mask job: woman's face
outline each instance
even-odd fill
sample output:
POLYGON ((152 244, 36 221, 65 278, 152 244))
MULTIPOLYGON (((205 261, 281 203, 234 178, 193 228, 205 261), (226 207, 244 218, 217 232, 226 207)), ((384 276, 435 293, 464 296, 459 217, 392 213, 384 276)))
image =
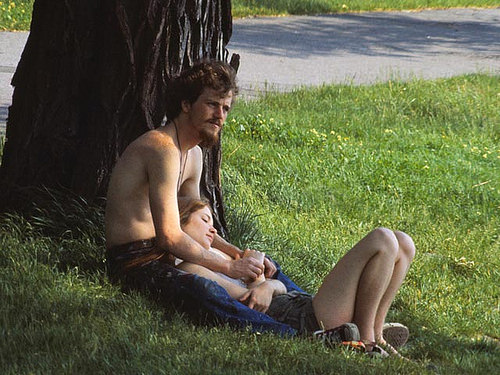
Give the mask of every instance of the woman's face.
POLYGON ((210 209, 207 206, 196 211, 191 214, 187 223, 183 226, 182 230, 207 250, 209 249, 214 239, 217 232, 213 225, 213 221, 210 209))

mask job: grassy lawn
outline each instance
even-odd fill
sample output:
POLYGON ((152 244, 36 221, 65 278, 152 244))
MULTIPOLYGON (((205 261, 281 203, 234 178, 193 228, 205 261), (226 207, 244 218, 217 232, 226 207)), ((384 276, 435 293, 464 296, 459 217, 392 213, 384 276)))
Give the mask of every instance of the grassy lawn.
MULTIPOLYGON (((365 11, 384 10, 415 10, 429 8, 476 7, 500 7, 500 0, 378 0, 374 1, 360 0, 349 1, 331 0, 232 0, 233 16, 237 18, 252 16, 292 15, 365 11)), ((0 30, 29 30, 34 0, 1 0, 0 5, 0 30)))
POLYGON ((414 238, 418 254, 390 313, 390 320, 407 324, 412 332, 409 343, 401 352, 416 361, 410 364, 399 360, 374 361, 355 353, 325 349, 321 344, 301 339, 282 339, 270 334, 259 335, 222 327, 212 328, 196 325, 181 315, 163 310, 140 294, 124 295, 104 277, 102 211, 78 200, 54 196, 48 209, 41 206, 25 219, 13 214, 0 219, 0 333, 0 374, 67 373, 292 374, 351 373, 355 374, 494 373, 500 366, 500 260, 500 77, 473 75, 434 81, 391 82, 367 87, 337 85, 279 95, 271 94, 257 101, 237 103, 225 129, 223 140, 223 186, 234 242, 262 249, 279 261, 290 276, 308 291, 314 292, 329 269, 358 240, 377 225, 404 230, 414 238))
POLYGON ((31 15, 33 7, 34 0, 0 0, 0 30, 29 30, 31 21, 31 15))

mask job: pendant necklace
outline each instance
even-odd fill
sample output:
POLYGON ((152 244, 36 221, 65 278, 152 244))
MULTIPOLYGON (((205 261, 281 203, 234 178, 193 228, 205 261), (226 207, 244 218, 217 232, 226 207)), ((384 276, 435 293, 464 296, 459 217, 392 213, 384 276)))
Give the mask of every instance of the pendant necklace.
POLYGON ((179 148, 180 158, 180 167, 179 176, 177 184, 177 191, 179 191, 181 183, 184 173, 187 161, 187 153, 186 151, 186 156, 183 163, 183 160, 182 151, 180 142, 178 130, 176 122, 173 119, 172 122, 174 125, 176 132, 176 137, 179 148))

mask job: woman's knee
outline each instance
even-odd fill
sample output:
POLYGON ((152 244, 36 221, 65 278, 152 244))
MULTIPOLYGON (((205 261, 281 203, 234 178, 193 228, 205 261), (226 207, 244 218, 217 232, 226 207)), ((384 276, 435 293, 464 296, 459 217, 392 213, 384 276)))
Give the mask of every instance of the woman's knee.
POLYGON ((378 250, 382 252, 388 256, 395 259, 398 255, 399 247, 398 239, 393 231, 387 228, 380 227, 373 230, 369 235, 378 248, 378 250))
POLYGON ((415 255, 416 249, 415 245, 411 237, 407 234, 403 232, 399 231, 394 232, 398 241, 400 250, 409 261, 412 261, 415 255))

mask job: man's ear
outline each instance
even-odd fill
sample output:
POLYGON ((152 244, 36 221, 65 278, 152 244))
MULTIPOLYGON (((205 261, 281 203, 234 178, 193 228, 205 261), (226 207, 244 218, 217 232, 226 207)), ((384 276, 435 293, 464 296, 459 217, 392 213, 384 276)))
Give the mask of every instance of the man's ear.
POLYGON ((182 102, 181 100, 181 107, 182 111, 186 113, 190 111, 191 107, 191 103, 187 100, 183 100, 182 102))

